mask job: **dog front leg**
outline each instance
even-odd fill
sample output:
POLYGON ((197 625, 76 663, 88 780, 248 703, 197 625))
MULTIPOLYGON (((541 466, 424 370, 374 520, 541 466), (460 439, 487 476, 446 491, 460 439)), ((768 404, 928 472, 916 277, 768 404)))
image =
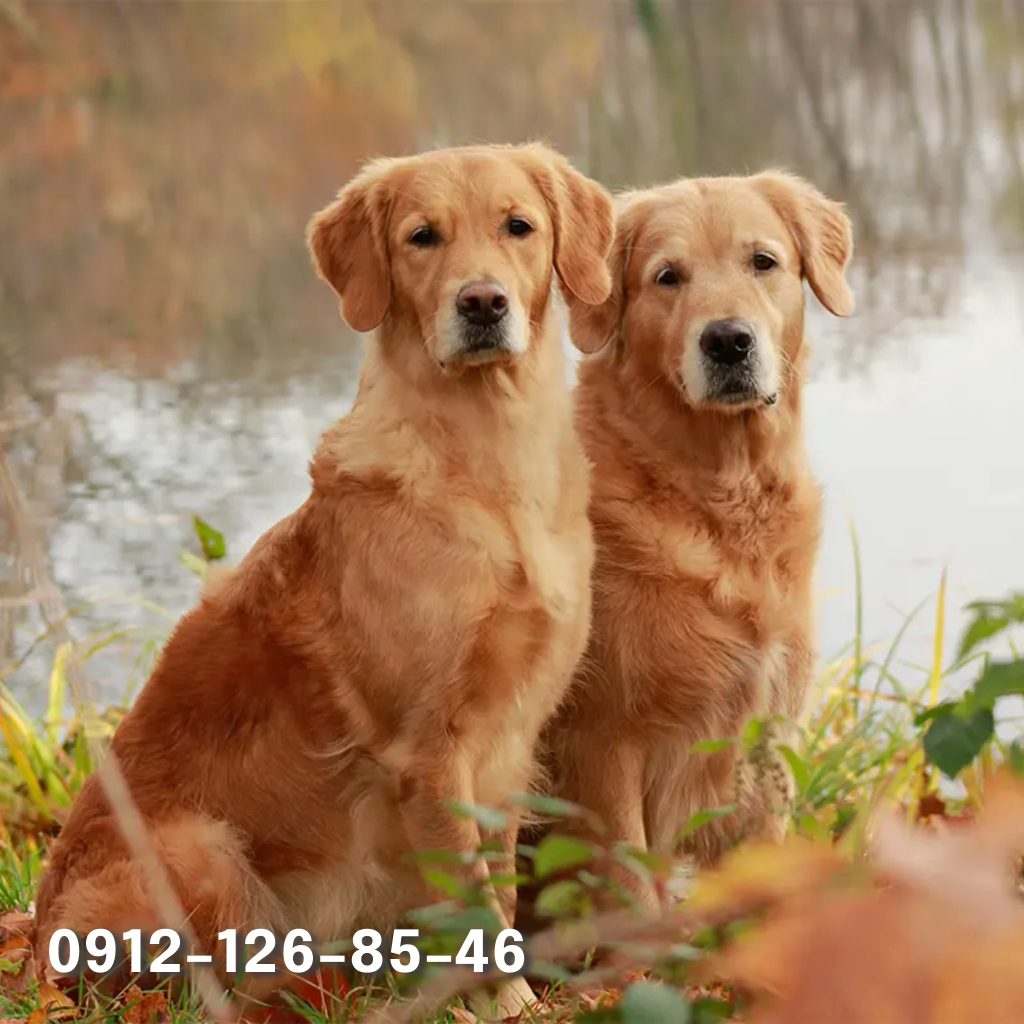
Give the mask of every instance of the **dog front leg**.
POLYGON ((501 857, 492 870, 492 876, 496 875, 502 878, 502 883, 497 889, 497 898, 507 921, 511 924, 515 921, 517 897, 517 889, 514 880, 516 873, 516 853, 521 816, 510 811, 501 834, 501 857))
MULTIPOLYGON (((455 813, 452 803, 474 804, 471 771, 466 759, 455 749, 439 751, 435 749, 425 761, 404 775, 400 789, 400 813, 409 844, 416 853, 449 853, 458 859, 450 868, 462 883, 479 887, 488 903, 497 915, 502 927, 509 927, 509 922, 490 883, 490 872, 487 862, 478 855, 482 840, 479 824, 473 818, 455 813)), ((429 898, 436 899, 438 894, 432 891, 429 898)))
MULTIPOLYGON (((644 820, 644 792, 645 756, 638 747, 610 737, 606 742, 590 736, 587 745, 575 744, 571 756, 569 788, 563 795, 587 808, 604 826, 603 831, 586 829, 587 837, 605 848, 604 867, 613 888, 644 910, 651 912, 658 910, 658 896, 642 873, 632 870, 623 860, 629 849, 642 853, 648 851, 648 840, 644 820)), ((612 894, 603 901, 615 906, 620 905, 621 900, 612 894)))
MULTIPOLYGON (((515 894, 514 886, 505 887, 497 893, 491 883, 491 873, 486 860, 477 856, 482 840, 478 822, 451 811, 450 801, 472 804, 474 796, 469 766, 454 751, 437 759, 429 769, 406 785, 401 804, 402 818, 410 843, 417 852, 440 851, 456 854, 461 859, 457 869, 463 881, 478 886, 495 915, 502 930, 512 928, 515 894)), ((501 981, 492 991, 478 990, 470 994, 468 1001, 472 1011, 481 1021, 501 1021, 520 1014, 535 1002, 535 995, 524 977, 518 976, 501 981)), ((503 862, 507 860, 513 870, 517 820, 508 824, 502 835, 503 862)))

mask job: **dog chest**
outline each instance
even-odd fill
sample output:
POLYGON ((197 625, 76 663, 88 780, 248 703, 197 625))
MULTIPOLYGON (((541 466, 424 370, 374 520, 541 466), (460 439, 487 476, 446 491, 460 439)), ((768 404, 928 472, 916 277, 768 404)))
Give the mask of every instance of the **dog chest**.
POLYGON ((583 535, 571 538, 533 528, 512 532, 511 558, 494 566, 494 597, 475 619, 465 671, 466 681, 485 702, 493 686, 497 698, 511 702, 514 709, 513 719, 551 712, 568 683, 575 660, 583 650, 589 606, 589 551, 583 535))

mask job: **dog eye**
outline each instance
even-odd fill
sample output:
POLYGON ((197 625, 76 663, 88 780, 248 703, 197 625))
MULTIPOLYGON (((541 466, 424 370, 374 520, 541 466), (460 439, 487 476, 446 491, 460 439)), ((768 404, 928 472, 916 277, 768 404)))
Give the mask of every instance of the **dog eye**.
POLYGON ((440 241, 440 237, 431 225, 422 225, 413 231, 408 239, 409 243, 422 248, 431 247, 437 245, 440 241))
POLYGON ((524 219, 519 217, 511 217, 507 223, 507 229, 509 233, 514 236, 524 236, 529 234, 534 230, 532 225, 524 219))
POLYGON ((766 272, 774 269, 777 265, 777 261, 773 256, 766 252, 758 252, 754 254, 752 261, 754 269, 760 272, 766 272))
POLYGON ((654 280, 655 284, 666 287, 674 287, 681 283, 681 278, 678 272, 672 266, 666 266, 657 272, 654 280))

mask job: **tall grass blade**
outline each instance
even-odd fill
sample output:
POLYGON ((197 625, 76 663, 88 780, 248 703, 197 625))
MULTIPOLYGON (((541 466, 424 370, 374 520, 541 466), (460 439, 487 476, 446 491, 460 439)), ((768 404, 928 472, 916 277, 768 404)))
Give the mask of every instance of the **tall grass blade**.
POLYGON ((904 619, 891 644, 879 671, 879 676, 873 694, 873 702, 878 699, 882 685, 888 679, 897 690, 900 696, 905 700, 910 699, 900 683, 890 672, 890 667, 909 627, 926 603, 928 599, 924 599, 916 605, 904 619))
POLYGON ((25 787, 30 799, 46 821, 52 820, 53 815, 36 773, 32 765, 29 751, 23 741, 24 730, 23 725, 18 719, 17 712, 4 700, 0 698, 0 732, 8 749, 9 754, 19 772, 20 780, 25 787))
MULTIPOLYGON (((854 689, 859 691, 861 678, 863 670, 863 585, 862 564, 859 538, 852 517, 848 520, 853 552, 855 576, 855 619, 854 652, 854 689)), ((854 714, 859 716, 860 706, 860 696, 854 695, 854 714)))
POLYGON ((928 687, 928 698, 929 706, 933 707, 938 703, 943 675, 942 663, 943 659, 945 632, 947 584, 947 570, 944 569, 941 576, 939 589, 936 604, 936 617, 933 644, 933 655, 928 687))
POLYGON ((67 663, 72 651, 71 643, 61 643, 55 654, 50 676, 47 713, 45 723, 45 732, 50 744, 55 747, 59 745, 60 739, 59 732, 64 713, 68 683, 67 682, 67 663))

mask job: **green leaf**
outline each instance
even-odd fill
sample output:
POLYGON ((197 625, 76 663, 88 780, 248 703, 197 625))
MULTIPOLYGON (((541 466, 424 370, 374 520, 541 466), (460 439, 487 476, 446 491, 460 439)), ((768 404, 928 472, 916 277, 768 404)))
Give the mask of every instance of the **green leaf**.
POLYGON ((503 829, 509 820, 506 813, 496 809, 484 806, 465 803, 458 801, 449 801, 449 805, 455 814, 463 818, 474 820, 483 828, 492 831, 497 831, 503 829))
POLYGON ((639 878, 644 879, 648 884, 653 884, 655 876, 663 876, 671 867, 672 861, 663 854, 656 851, 643 849, 626 844, 620 843, 613 848, 613 854, 617 862, 639 878))
POLYGON ((414 852, 408 855, 410 861, 421 867, 433 865, 449 865, 457 868, 471 862, 475 858, 470 855, 461 853, 451 850, 428 850, 414 852))
POLYGON ((694 742, 689 749, 691 753, 695 753, 714 754, 730 748, 735 744, 735 739, 728 738, 726 739, 717 739, 694 742))
POLYGON ((981 643, 1003 631, 1012 625, 1024 623, 1024 593, 1013 593, 1007 599, 995 601, 979 601, 971 603, 967 608, 975 614, 963 635, 957 657, 958 662, 981 643))
POLYGON ((590 908, 590 899, 583 885, 576 880, 563 880, 552 883, 540 891, 535 902, 535 912, 542 917, 561 918, 585 912, 590 908))
POLYGON ((193 519, 194 529, 204 556, 209 561, 216 561, 222 559, 226 556, 226 545, 223 534, 196 515, 193 519))
POLYGON ((726 816, 736 811, 737 804, 730 804, 719 807, 702 810, 697 812, 690 817, 687 823, 680 832, 678 838, 681 840, 710 822, 726 816))
POLYGON ((933 719, 942 717, 954 713, 959 706, 959 703, 954 701, 947 701, 926 710, 917 714, 914 719, 914 725, 920 726, 925 724, 933 719))
POLYGON ((855 806, 847 805, 839 805, 836 810, 836 818, 831 830, 833 838, 839 838, 853 821, 857 814, 857 810, 855 806))
POLYGON ((535 876, 540 880, 554 873, 587 864, 594 860, 595 854, 593 847, 589 844, 565 835, 552 834, 545 837, 538 846, 534 861, 535 876))
POLYGON ((723 1000, 712 998, 704 998, 693 1002, 691 1008, 692 1024, 713 1024, 718 1021, 728 1020, 732 1017, 733 1009, 731 1004, 723 1000))
POLYGON ((777 744, 777 750, 785 759, 789 767, 798 793, 802 794, 806 791, 810 778, 810 770, 805 762, 790 746, 783 744, 777 744))
POLYGON ((755 717, 748 720, 745 724, 741 732, 741 738, 743 749, 747 751, 753 750, 763 738, 765 727, 765 723, 763 719, 755 717))
POLYGON ((1006 755, 1008 764, 1012 771, 1019 775, 1024 776, 1024 744, 1019 740, 1014 740, 1008 748, 1006 755))
POLYGON ((950 778, 955 778, 980 752, 994 734, 994 716, 990 707, 982 707, 966 716, 958 712, 954 704, 951 711, 931 720, 923 741, 925 757, 950 778))
POLYGON ((521 886, 529 884, 533 879, 528 875, 513 873, 504 873, 490 875, 490 885, 496 890, 504 888, 515 890, 521 886))
POLYGON ((437 903, 411 911, 408 916, 411 923, 416 924, 423 932, 455 934, 461 941, 470 930, 480 927, 486 934, 495 934, 502 927, 496 915, 490 907, 480 905, 464 907, 458 902, 448 901, 442 903, 437 903))
POLYGON ((462 899, 467 891, 461 882, 448 873, 435 869, 423 869, 422 875, 425 881, 448 897, 455 899, 462 899))
POLYGON ((624 993, 619 1005, 619 1018, 622 1024, 688 1024, 690 1017, 689 1005, 683 999, 678 991, 666 985, 654 982, 638 982, 631 985, 624 993))
POLYGON ((577 1015, 575 1019, 577 1024, 609 1024, 620 1021, 619 1009, 617 1005, 614 1007, 603 1007, 598 1009, 586 1011, 577 1015))
POLYGON ((796 825, 798 832, 802 835, 814 840, 822 842, 828 841, 831 837, 829 829, 815 818, 813 814, 809 812, 805 812, 796 819, 796 825))
POLYGON ((1024 660, 1014 660, 1015 661, 990 662, 973 688, 971 699, 975 706, 991 707, 999 697, 1024 694, 1024 660))
POLYGON ((584 816, 588 813, 578 805, 566 800, 534 794, 518 794, 510 799, 511 803, 521 806, 547 817, 560 818, 576 818, 584 816))

